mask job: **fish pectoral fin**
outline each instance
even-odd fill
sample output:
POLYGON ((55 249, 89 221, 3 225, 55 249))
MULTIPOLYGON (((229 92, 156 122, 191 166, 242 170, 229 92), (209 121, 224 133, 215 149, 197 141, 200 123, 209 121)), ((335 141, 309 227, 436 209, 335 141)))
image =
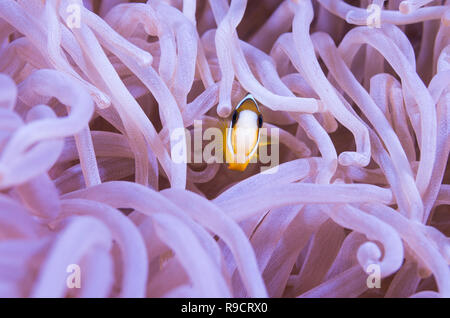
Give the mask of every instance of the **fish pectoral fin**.
POLYGON ((228 165, 228 169, 237 171, 241 171, 241 172, 245 170, 248 165, 248 162, 244 163, 229 163, 228 165))

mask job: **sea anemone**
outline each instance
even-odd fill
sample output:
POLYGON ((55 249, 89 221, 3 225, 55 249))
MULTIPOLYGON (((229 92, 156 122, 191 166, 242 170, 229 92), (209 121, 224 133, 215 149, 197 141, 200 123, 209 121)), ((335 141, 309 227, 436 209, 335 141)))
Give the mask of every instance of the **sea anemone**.
POLYGON ((148 0, 0 0, 0 297, 450 297, 450 192, 448 160, 450 148, 450 0, 148 0), (249 94, 260 105, 258 153, 243 171, 230 170, 219 153, 223 140, 215 135, 230 121, 234 109, 249 94))

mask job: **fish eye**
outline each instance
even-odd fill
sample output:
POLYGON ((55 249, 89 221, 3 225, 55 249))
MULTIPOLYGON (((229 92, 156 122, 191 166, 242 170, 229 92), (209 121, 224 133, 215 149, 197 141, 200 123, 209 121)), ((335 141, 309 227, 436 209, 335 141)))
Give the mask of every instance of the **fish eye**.
POLYGON ((236 110, 234 110, 232 117, 232 126, 234 126, 236 124, 238 115, 236 110))
POLYGON ((263 117, 260 113, 258 116, 258 128, 262 128, 263 124, 263 117))

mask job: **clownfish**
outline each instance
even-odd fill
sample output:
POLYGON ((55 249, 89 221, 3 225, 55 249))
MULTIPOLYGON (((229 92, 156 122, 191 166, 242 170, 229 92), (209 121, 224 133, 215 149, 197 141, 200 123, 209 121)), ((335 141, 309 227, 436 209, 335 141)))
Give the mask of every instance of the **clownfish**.
POLYGON ((250 93, 241 100, 233 112, 231 121, 227 130, 224 145, 224 152, 226 161, 230 170, 244 171, 252 158, 256 155, 260 139, 261 130, 263 123, 263 117, 256 101, 250 93))

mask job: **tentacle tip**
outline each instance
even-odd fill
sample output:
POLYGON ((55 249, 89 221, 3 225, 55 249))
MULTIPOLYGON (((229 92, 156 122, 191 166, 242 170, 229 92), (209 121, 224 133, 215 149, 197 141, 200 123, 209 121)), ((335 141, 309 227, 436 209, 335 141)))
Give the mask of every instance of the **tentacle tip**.
POLYGON ((317 111, 321 113, 326 111, 327 109, 324 102, 321 100, 317 100, 317 109, 318 109, 317 111))
POLYGON ((139 62, 139 66, 144 67, 150 67, 152 65, 153 61, 153 57, 150 53, 146 52, 140 57, 139 62))
POLYGON ((367 156, 363 154, 355 152, 344 152, 339 155, 338 160, 339 164, 343 166, 347 166, 354 165, 362 167, 364 167, 368 165, 370 161, 370 157, 367 156))
POLYGON ((445 27, 449 27, 450 25, 450 9, 447 9, 443 15, 441 21, 445 27))
POLYGON ((424 279, 429 277, 432 273, 431 270, 423 266, 420 266, 417 271, 417 272, 419 276, 420 277, 424 279))
POLYGON ((230 104, 226 103, 219 103, 219 104, 217 108, 217 113, 220 117, 225 118, 229 116, 231 112, 231 108, 230 104))
POLYGON ((352 10, 348 11, 345 17, 345 21, 350 24, 356 24, 356 16, 355 18, 356 13, 352 10))
POLYGON ((96 93, 92 94, 91 95, 91 96, 95 102, 95 103, 99 109, 105 109, 111 106, 111 100, 105 95, 94 94, 96 93))
POLYGON ((408 14, 412 12, 414 10, 412 5, 407 1, 402 1, 399 6, 399 11, 403 14, 408 14))
POLYGON ((374 265, 380 265, 380 259, 382 255, 380 248, 374 243, 369 241, 364 243, 358 248, 357 253, 357 258, 360 265, 362 266, 363 270, 367 272, 373 270, 371 267, 374 265))

